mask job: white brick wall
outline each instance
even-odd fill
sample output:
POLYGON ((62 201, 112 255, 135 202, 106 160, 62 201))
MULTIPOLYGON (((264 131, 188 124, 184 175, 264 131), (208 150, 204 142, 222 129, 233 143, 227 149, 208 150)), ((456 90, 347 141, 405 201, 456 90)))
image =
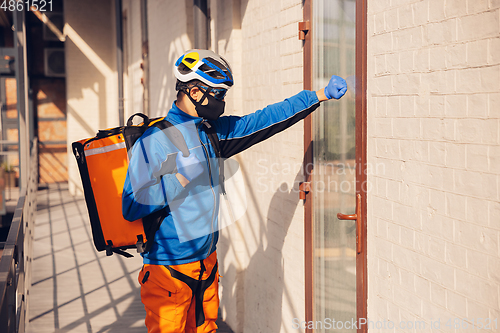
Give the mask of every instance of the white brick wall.
MULTIPOLYGON (((303 156, 303 124, 299 123, 286 131, 248 150, 237 157, 244 172, 247 188, 248 207, 247 214, 235 225, 222 231, 219 246, 219 256, 223 270, 221 307, 225 319, 235 332, 290 332, 293 318, 304 318, 305 308, 304 297, 303 210, 294 182, 303 180, 298 175, 303 156), (291 164, 291 171, 273 174, 269 171, 272 165, 283 167, 291 164)), ((301 1, 289 0, 280 2, 252 0, 220 4, 217 8, 218 52, 229 60, 235 73, 236 84, 228 96, 227 110, 234 109, 236 114, 247 114, 299 92, 302 88, 302 44, 297 37, 297 23, 303 19, 301 1), (241 30, 233 27, 238 26, 231 6, 240 6, 241 30)))
POLYGON ((81 181, 77 165, 71 147, 71 142, 95 136, 99 129, 118 126, 118 108, 116 62, 114 10, 114 3, 110 0, 93 0, 89 1, 65 0, 64 5, 64 16, 66 24, 64 31, 67 36, 65 44, 66 66, 67 104, 68 159, 69 189, 71 194, 82 194, 81 181))
POLYGON ((373 165, 384 164, 385 172, 373 172, 369 177, 374 189, 368 195, 368 282, 369 286, 368 315, 371 320, 390 320, 397 323, 403 320, 423 320, 428 324, 441 317, 441 331, 451 331, 444 325, 449 318, 499 318, 500 223, 499 207, 500 193, 500 128, 500 56, 500 1, 482 0, 412 0, 390 1, 370 0, 368 6, 368 160, 373 165))

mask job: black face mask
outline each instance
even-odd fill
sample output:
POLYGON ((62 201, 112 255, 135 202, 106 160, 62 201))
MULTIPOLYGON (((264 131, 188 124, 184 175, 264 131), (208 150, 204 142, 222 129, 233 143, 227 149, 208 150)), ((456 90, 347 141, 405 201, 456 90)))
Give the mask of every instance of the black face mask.
POLYGON ((193 103, 198 114, 201 117, 208 120, 216 120, 224 113, 225 103, 226 102, 218 100, 210 94, 210 88, 204 92, 202 99, 198 102, 192 98, 187 91, 187 95, 193 103), (206 98, 209 104, 203 105, 202 104, 206 98))

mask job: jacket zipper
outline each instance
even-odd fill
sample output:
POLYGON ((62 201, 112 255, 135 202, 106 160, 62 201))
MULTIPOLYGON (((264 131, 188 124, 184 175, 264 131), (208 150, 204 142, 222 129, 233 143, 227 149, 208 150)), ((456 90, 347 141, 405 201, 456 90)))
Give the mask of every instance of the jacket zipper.
MULTIPOLYGON (((210 234, 211 240, 210 245, 207 254, 207 258, 209 254, 213 243, 213 232, 214 234, 213 226, 214 216, 216 208, 216 197, 215 192, 212 185, 212 178, 210 162, 210 157, 207 149, 202 141, 198 131, 198 129, 197 128, 197 132, 199 140, 205 152, 208 163, 208 168, 210 179, 210 187, 213 194, 214 200, 214 208, 212 213, 211 224, 211 236, 210 234)), ((202 125, 204 122, 203 120, 198 126, 198 127, 202 125)))

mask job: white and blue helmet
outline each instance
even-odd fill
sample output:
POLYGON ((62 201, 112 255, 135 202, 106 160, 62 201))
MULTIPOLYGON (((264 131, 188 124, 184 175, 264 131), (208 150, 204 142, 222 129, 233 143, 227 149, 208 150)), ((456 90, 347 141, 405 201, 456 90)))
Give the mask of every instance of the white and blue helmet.
POLYGON ((234 83, 232 72, 228 62, 223 58, 212 51, 206 50, 193 49, 188 51, 177 60, 174 67, 174 73, 176 78, 180 81, 186 83, 192 80, 198 80, 213 88, 220 88, 229 89, 234 83))

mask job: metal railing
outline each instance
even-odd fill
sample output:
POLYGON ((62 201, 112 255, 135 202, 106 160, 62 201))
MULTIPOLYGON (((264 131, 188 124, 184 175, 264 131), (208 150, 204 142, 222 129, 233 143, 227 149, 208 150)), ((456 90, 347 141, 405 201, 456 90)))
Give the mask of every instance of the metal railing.
POLYGON ((38 183, 38 143, 36 138, 32 145, 30 160, 30 173, 26 188, 20 188, 20 195, 0 261, 0 331, 8 333, 18 332, 23 333, 28 315, 28 300, 29 290, 31 283, 31 270, 33 235, 34 222, 36 210, 36 206, 38 183))

